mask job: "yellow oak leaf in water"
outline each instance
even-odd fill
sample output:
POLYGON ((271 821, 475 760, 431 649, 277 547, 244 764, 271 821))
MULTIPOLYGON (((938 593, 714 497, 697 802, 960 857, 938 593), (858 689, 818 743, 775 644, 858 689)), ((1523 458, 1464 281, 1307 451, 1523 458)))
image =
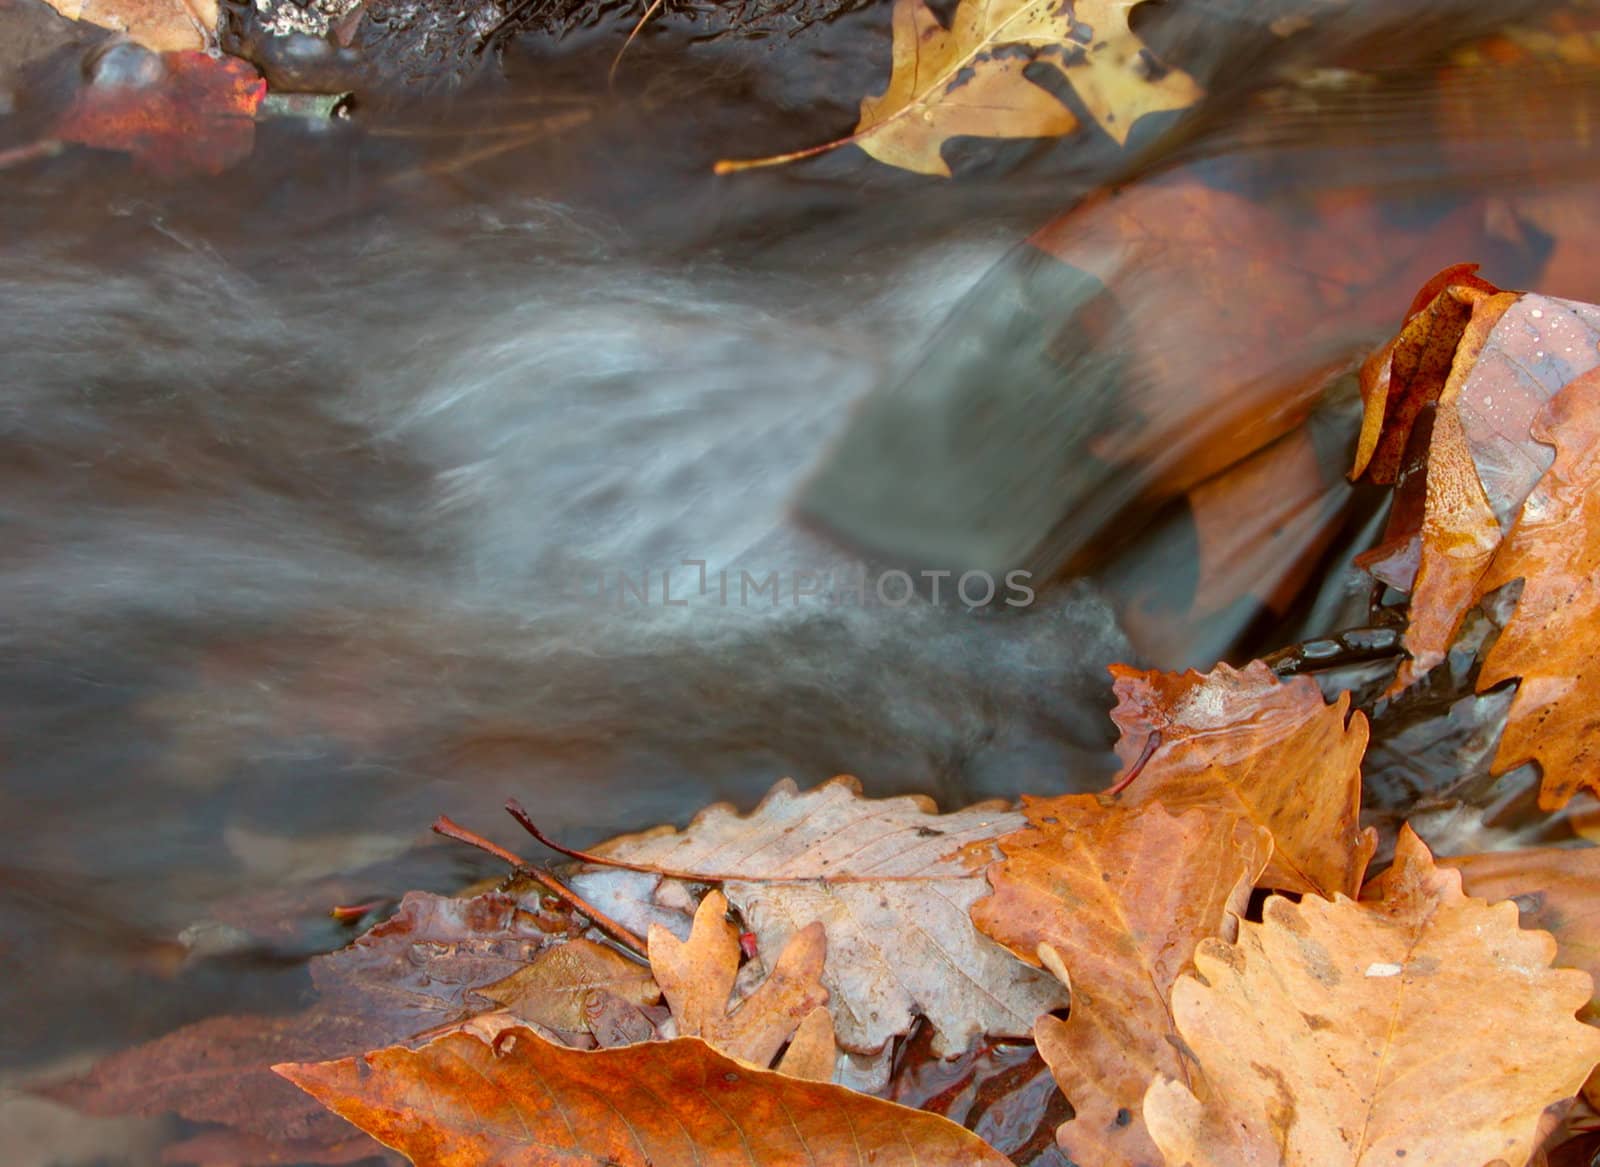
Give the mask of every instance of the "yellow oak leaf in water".
POLYGON ((961 0, 947 29, 923 0, 896 0, 893 12, 892 71, 884 93, 862 99, 860 122, 850 136, 800 151, 752 160, 721 161, 715 166, 718 174, 797 160, 853 143, 881 162, 912 171, 949 177, 951 173, 940 152, 945 141, 956 136, 1011 138, 1060 136, 1078 127, 1078 117, 1054 94, 1023 76, 1030 63, 1058 69, 1094 120, 1121 144, 1138 117, 1153 111, 1185 108, 1199 98, 1200 88, 1188 74, 1160 65, 1128 27, 1128 0, 961 0))

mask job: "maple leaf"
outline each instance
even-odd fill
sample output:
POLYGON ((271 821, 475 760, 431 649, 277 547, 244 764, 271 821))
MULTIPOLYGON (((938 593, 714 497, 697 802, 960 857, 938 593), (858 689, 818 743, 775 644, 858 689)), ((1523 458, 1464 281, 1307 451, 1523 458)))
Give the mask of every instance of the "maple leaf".
POLYGON ((1225 810, 1196 808, 1174 817, 1157 803, 1135 808, 1102 805, 1093 795, 1023 800, 1030 827, 999 840, 1004 857, 987 872, 995 893, 971 909, 977 927, 1032 963, 1045 951, 1060 975, 1070 977, 1071 1011, 1065 1022, 1047 1014, 1037 1020, 1034 1040, 1073 1109, 1075 1118, 1058 1129, 1058 1141, 1073 1161, 1115 1167, 1157 1162, 1159 1157, 1138 1115, 1146 1088, 1159 1074, 1190 1081, 1170 1019, 1169 990, 1202 938, 1230 937, 1272 849, 1270 833, 1225 810))
POLYGON ((1600 386, 1600 369, 1576 379, 1559 392, 1531 426, 1532 437, 1556 448, 1553 462, 1523 503, 1519 517, 1477 588, 1480 596, 1519 578, 1525 582, 1514 613, 1485 658, 1478 680, 1480 692, 1515 676, 1519 683, 1493 764, 1495 774, 1537 760, 1543 774, 1538 804, 1547 811, 1561 808, 1581 786, 1600 792, 1596 747, 1600 740, 1600 667, 1596 666, 1597 630, 1600 625, 1600 386))
POLYGON ((1411 593, 1405 642, 1408 654, 1390 690, 1401 691, 1442 661, 1466 613, 1485 592, 1481 584, 1517 512, 1551 461, 1550 451, 1529 432, 1534 416, 1563 385, 1600 363, 1600 308, 1498 290, 1463 266, 1443 271, 1420 292, 1400 333, 1366 363, 1362 376, 1365 415, 1353 475, 1365 474, 1375 483, 1403 483, 1383 544, 1360 559, 1384 583, 1411 593))
POLYGON ((727 805, 708 807, 681 832, 665 828, 613 840, 593 850, 599 855, 672 873, 677 878, 719 882, 765 952, 781 951, 802 929, 819 920, 827 935, 823 978, 841 1047, 864 1054, 880 1050, 889 1038, 907 1031, 916 1012, 926 1016, 936 1030, 938 1053, 963 1049, 979 1034, 1025 1037, 1037 1016, 1065 1004, 1065 994, 1053 977, 1020 963, 974 928, 967 908, 989 890, 982 871, 998 855, 993 840, 1025 825, 1021 814, 982 805, 942 816, 924 796, 864 799, 854 778, 838 777, 802 793, 790 779, 779 782, 750 815, 740 815, 727 805))
POLYGON ((881 162, 915 172, 949 177, 951 173, 940 152, 945 141, 963 135, 996 138, 1054 137, 1069 133, 1078 126, 1078 117, 1053 94, 1025 78, 1025 69, 1036 62, 1059 70, 1096 121, 1119 143, 1124 143, 1134 122, 1148 112, 1186 108, 1201 96, 1199 86, 1183 71, 1158 67, 1128 26, 1128 5, 1114 0, 960 0, 947 30, 923 0, 895 0, 891 76, 883 94, 862 99, 859 124, 850 136, 821 146, 764 159, 718 162, 718 174, 794 160, 853 143, 881 162))
POLYGON ((1587 973, 1549 967, 1557 946, 1548 933, 1520 930, 1512 904, 1490 905, 1462 894, 1460 874, 1437 867, 1421 840, 1404 827, 1378 902, 1269 899, 1260 924, 1242 923, 1236 944, 1205 940, 1195 958, 1196 972, 1180 978, 1171 995, 1176 1024, 1210 1091, 1207 1103, 1170 1077, 1152 1084, 1144 1103, 1145 1120, 1169 1167, 1238 1167, 1243 1164, 1325 1167, 1362 1163, 1524 1164, 1532 1153, 1543 1108, 1575 1094, 1600 1055, 1600 1033, 1573 1017, 1592 992, 1587 973))
POLYGON ((695 1037, 599 1051, 578 1051, 544 1041, 530 1030, 511 1028, 488 1042, 467 1033, 450 1033, 418 1049, 394 1047, 334 1062, 279 1065, 275 1070, 384 1143, 431 1167, 501 1164, 537 1167, 589 1162, 624 1167, 801 1167, 864 1167, 871 1163, 912 1162, 928 1167, 1008 1167, 1006 1158, 951 1121, 833 1086, 763 1071, 725 1057, 695 1037))
POLYGON ((802 1022, 824 1004, 828 994, 819 981, 827 945, 822 925, 815 922, 793 935, 769 975, 732 1013, 727 1008, 739 967, 740 946, 737 931, 726 919, 728 903, 721 892, 711 891, 697 909, 690 938, 684 943, 659 923, 651 927, 648 942, 651 967, 670 1006, 681 1036, 701 1037, 717 1051, 765 1069, 802 1022))
POLYGON ((1314 680, 1305 676, 1282 682, 1260 661, 1237 671, 1224 663, 1209 674, 1144 672, 1121 665, 1110 666, 1119 703, 1111 714, 1122 733, 1115 749, 1130 769, 1150 750, 1141 771, 1119 796, 1128 805, 1158 800, 1172 812, 1194 806, 1226 808, 1271 831, 1274 852, 1261 881, 1262 886, 1313 894, 1356 893, 1377 843, 1376 831, 1359 829, 1360 762, 1367 740, 1367 723, 1361 712, 1349 713, 1349 693, 1328 706, 1314 680))

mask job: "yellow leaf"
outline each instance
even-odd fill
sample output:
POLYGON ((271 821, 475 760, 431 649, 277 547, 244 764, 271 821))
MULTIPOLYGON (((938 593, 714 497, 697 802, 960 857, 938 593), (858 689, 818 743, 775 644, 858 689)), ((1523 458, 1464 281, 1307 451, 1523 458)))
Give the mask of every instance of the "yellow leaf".
POLYGON ((1114 0, 961 0, 947 30, 922 0, 897 0, 893 13, 892 70, 885 92, 862 100, 860 122, 849 137, 805 150, 758 160, 718 162, 718 174, 790 161, 853 143, 881 162, 920 173, 950 176, 940 149, 952 137, 1024 138, 1061 136, 1078 127, 1078 117, 1053 94, 1024 77, 1024 68, 1035 62, 1058 69, 1096 121, 1120 144, 1135 120, 1149 111, 1184 108, 1199 97, 1199 88, 1188 74, 1158 66, 1127 27, 1128 4, 1114 0))
POLYGON ((1195 958, 1196 972, 1180 978, 1171 995, 1172 1013, 1186 1050, 1194 1054, 1210 1096, 1205 1102, 1172 1078, 1158 1079, 1145 1096, 1144 1118, 1168 1165, 1196 1167, 1338 1167, 1345 1164, 1525 1164, 1535 1148, 1543 1109, 1576 1093, 1600 1055, 1600 1034, 1574 1017, 1592 991, 1587 973, 1551 967, 1557 944, 1548 933, 1522 930, 1512 903, 1489 904, 1462 894, 1460 874, 1436 867, 1424 844, 1406 827, 1397 845, 1395 865, 1376 883, 1379 901, 1270 899, 1260 924, 1242 923, 1236 944, 1203 940, 1195 958))

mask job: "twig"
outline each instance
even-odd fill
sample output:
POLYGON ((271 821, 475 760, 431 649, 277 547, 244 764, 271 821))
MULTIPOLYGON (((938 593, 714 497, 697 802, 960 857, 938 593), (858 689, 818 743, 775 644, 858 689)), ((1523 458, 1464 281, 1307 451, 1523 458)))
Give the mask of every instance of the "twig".
POLYGON ((624 925, 595 908, 554 876, 478 834, 467 829, 445 816, 438 816, 432 827, 435 833, 472 846, 510 864, 517 873, 529 876, 574 911, 589 919, 595 926, 644 962, 648 963, 647 944, 624 925))
POLYGON ((550 849, 580 862, 603 867, 625 870, 693 883, 718 884, 746 882, 768 884, 812 884, 833 885, 857 883, 920 882, 927 880, 927 875, 841 874, 786 875, 695 871, 635 862, 570 848, 553 840, 540 829, 523 806, 515 798, 506 802, 507 812, 538 841, 550 849))
POLYGON ((485 852, 518 869, 526 869, 530 866, 527 861, 478 834, 463 827, 447 817, 440 815, 432 825, 432 830, 439 835, 467 844, 485 852))
POLYGON ((1127 773, 1121 778, 1106 792, 1107 796, 1114 797, 1119 796, 1131 783, 1137 779, 1162 742, 1162 736, 1159 731, 1151 730, 1147 735, 1142 752, 1129 769, 1127 773))
POLYGON ((630 32, 624 43, 618 51, 611 64, 608 74, 608 88, 613 88, 615 79, 622 57, 649 20, 662 6, 664 0, 651 0, 651 2, 630 32))

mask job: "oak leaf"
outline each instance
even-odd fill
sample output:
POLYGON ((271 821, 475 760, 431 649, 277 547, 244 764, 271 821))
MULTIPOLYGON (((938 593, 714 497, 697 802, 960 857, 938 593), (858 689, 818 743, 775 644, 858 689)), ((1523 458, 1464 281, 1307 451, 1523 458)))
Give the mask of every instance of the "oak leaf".
POLYGON ((1274 854, 1260 880, 1262 886, 1316 895, 1356 894, 1377 843, 1376 831, 1360 829, 1360 762, 1367 740, 1367 723, 1361 712, 1349 713, 1349 693, 1326 705, 1315 681, 1305 676, 1280 682, 1263 663, 1253 662, 1240 671, 1223 664, 1208 674, 1143 672, 1120 664, 1111 666, 1119 703, 1111 714, 1122 733, 1116 751, 1130 770, 1143 758, 1143 767, 1119 796, 1128 805, 1159 801, 1173 812, 1192 807, 1221 807, 1271 831, 1274 854))
POLYGON ((1520 507, 1551 462, 1550 451, 1529 433, 1534 416, 1563 385, 1600 363, 1600 309, 1541 296, 1502 292, 1473 275, 1469 265, 1443 271, 1420 292, 1400 333, 1366 363, 1362 375, 1365 416, 1353 473, 1383 484, 1402 484, 1383 545, 1362 557, 1363 564, 1383 582, 1411 594, 1405 643, 1411 659, 1402 664, 1391 691, 1401 691, 1442 661, 1466 614, 1486 589, 1481 585, 1520 507))
POLYGON ((765 1069, 804 1020, 825 1003, 828 995, 820 981, 827 946, 823 925, 815 922, 798 931, 788 942, 766 979, 730 1012, 728 1006, 739 968, 740 947, 737 930, 725 919, 729 904, 722 893, 712 890, 698 906, 689 940, 681 941, 662 925, 652 925, 648 940, 650 965, 676 1019, 679 1036, 701 1037, 717 1051, 765 1069))
POLYGON ((719 173, 794 160, 852 143, 883 163, 920 173, 950 176, 940 149, 949 138, 965 135, 994 138, 1052 137, 1069 133, 1079 125, 1076 115, 1051 92, 1026 78, 1025 71, 1033 63, 1057 69, 1098 124, 1122 144, 1134 122, 1145 113, 1186 108, 1200 96, 1200 88, 1186 72, 1158 66, 1128 26, 1128 4, 1107 0, 960 0, 947 29, 923 0, 895 0, 891 75, 884 93, 863 99, 856 131, 845 138, 810 149, 759 160, 718 162, 719 173))
POLYGON ((1587 973, 1550 967, 1557 946, 1548 933, 1520 930, 1512 904, 1490 905, 1462 894, 1460 874, 1437 866, 1421 841, 1406 827, 1397 845, 1395 866, 1377 883, 1384 897, 1376 902, 1269 899, 1260 924, 1243 923, 1237 942, 1203 941, 1195 958, 1196 973, 1182 977, 1172 992, 1175 1022, 1211 1093, 1205 1104, 1183 1084, 1164 1078, 1151 1086, 1144 1104, 1145 1120, 1169 1167, 1239 1167, 1245 1163, 1308 1167, 1405 1162, 1462 1164, 1527 1163, 1545 1107, 1575 1094, 1600 1055, 1600 1033, 1573 1017, 1592 992, 1587 973))
POLYGON ((1070 980, 1071 1012, 1065 1021, 1046 1014, 1035 1025, 1035 1040, 1075 1115, 1058 1129, 1057 1140, 1074 1162, 1127 1167, 1160 1162, 1139 1114, 1146 1087, 1161 1074, 1191 1082, 1170 1017, 1168 994, 1202 938, 1231 937, 1272 849, 1270 833, 1225 810, 1195 808, 1175 817, 1159 805, 1103 807, 1093 795, 1023 800, 1029 827, 999 841, 1004 858, 988 870, 994 894, 973 906, 973 917, 980 929, 1032 963, 1041 951, 1070 980))
MULTIPOLYGON (((1465 855, 1438 860, 1442 864, 1460 872, 1466 894, 1492 902, 1510 900, 1518 906, 1523 928, 1549 931, 1558 943, 1557 964, 1587 971, 1600 989, 1600 848, 1536 848, 1465 855)), ((1600 1018, 1600 1002, 1590 1002, 1589 1015, 1600 1018)))
POLYGON ((926 1167, 1006 1167, 1007 1159, 951 1121, 829 1085, 758 1070, 723 1056, 695 1037, 645 1043, 613 1050, 577 1051, 544 1041, 530 1030, 512 1028, 488 1043, 468 1033, 450 1033, 418 1049, 394 1047, 338 1061, 275 1066, 278 1072, 378 1139, 428 1167, 542 1167, 585 1162, 624 1167, 862 1166, 913 1161, 926 1167))
POLYGON ((1596 664, 1600 622, 1600 370, 1593 370, 1564 387, 1532 424, 1532 437, 1555 447, 1554 460, 1523 503, 1517 520, 1478 586, 1480 596, 1519 578, 1525 581, 1513 615, 1486 656, 1478 680, 1480 692, 1513 677, 1519 681, 1492 768, 1498 774, 1529 761, 1538 761, 1543 775, 1538 804, 1547 811, 1561 808, 1582 786, 1600 793, 1600 667, 1596 664))
POLYGON ((861 1053, 873 1052, 910 1027, 914 1014, 926 1016, 937 1032, 939 1053, 963 1049, 979 1034, 1020 1037, 1029 1034, 1036 1016, 1065 1004, 1065 994, 1053 977, 1020 963, 976 930, 967 912, 988 889, 983 870, 998 854, 993 841, 1025 825, 1020 813, 982 805, 942 816, 924 796, 864 799, 855 780, 841 776, 803 793, 789 779, 779 783, 748 816, 724 804, 703 810, 683 832, 660 829, 614 840, 593 850, 614 860, 647 865, 683 878, 719 883, 765 952, 778 952, 815 920, 827 933, 823 978, 841 1047, 861 1053))

